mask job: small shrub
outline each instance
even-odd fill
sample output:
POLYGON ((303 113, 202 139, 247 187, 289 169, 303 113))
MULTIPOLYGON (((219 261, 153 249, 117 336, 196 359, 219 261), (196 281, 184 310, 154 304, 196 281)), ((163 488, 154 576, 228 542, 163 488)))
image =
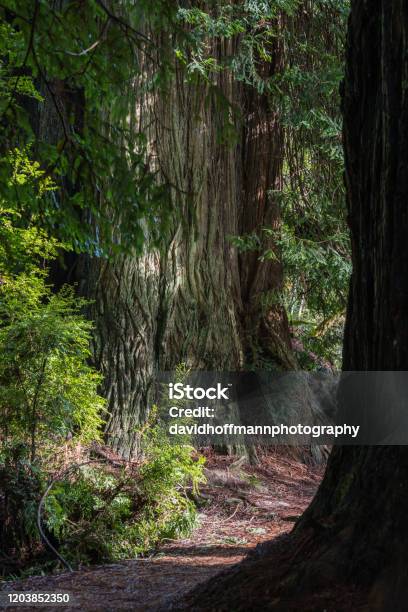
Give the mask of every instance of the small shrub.
POLYGON ((72 290, 67 288, 53 295, 41 275, 22 275, 6 279, 0 289, 0 428, 4 440, 12 439, 30 446, 30 456, 32 463, 36 460, 38 453, 45 452, 47 447, 54 447, 67 437, 77 436, 77 440, 86 441, 98 438, 104 401, 96 391, 102 377, 86 363, 90 355, 89 347, 91 324, 81 315, 82 301, 75 298, 72 290))
POLYGON ((146 427, 143 435, 145 443, 145 456, 143 462, 130 472, 124 470, 111 473, 108 466, 82 467, 74 479, 67 479, 53 487, 46 504, 46 522, 48 529, 61 541, 61 553, 73 563, 90 563, 133 558, 148 551, 164 539, 174 539, 188 534, 196 523, 196 509, 189 492, 196 492, 200 482, 204 481, 203 470, 204 458, 196 457, 193 448, 184 442, 171 443, 161 422, 146 427))

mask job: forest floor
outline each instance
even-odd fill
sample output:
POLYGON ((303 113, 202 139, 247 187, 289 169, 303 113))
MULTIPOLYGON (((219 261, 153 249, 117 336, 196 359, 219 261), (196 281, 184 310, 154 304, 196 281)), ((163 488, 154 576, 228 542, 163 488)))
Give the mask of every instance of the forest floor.
MULTIPOLYGON (((48 592, 52 591, 67 592, 71 595, 70 609, 88 612, 132 610, 137 611, 165 610, 200 583, 212 578, 218 573, 239 562, 258 545, 289 532, 293 528, 293 524, 310 502, 322 477, 323 467, 306 465, 279 453, 267 453, 258 466, 249 466, 231 458, 211 455, 207 457, 206 472, 207 484, 201 488, 202 502, 200 509, 198 525, 187 539, 166 542, 150 558, 87 568, 78 571, 43 577, 35 577, 3 584, 3 590, 12 591, 48 592)), ((35 610, 53 610, 50 606, 42 608, 38 605, 35 610)))

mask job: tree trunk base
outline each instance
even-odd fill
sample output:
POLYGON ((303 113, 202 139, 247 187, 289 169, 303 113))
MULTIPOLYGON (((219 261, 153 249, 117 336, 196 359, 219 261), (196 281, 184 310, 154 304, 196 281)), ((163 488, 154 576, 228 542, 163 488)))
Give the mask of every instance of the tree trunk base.
POLYGON ((269 610, 286 612, 349 611, 372 611, 399 610, 399 607, 381 607, 381 591, 375 596, 380 607, 368 605, 372 598, 367 589, 346 582, 335 560, 342 556, 341 545, 337 548, 316 550, 313 532, 297 534, 293 531, 291 535, 280 536, 270 543, 259 545, 252 554, 240 564, 222 573, 216 578, 200 586, 182 601, 172 607, 173 610, 199 610, 228 611, 269 610))
POLYGON ((260 546, 243 562, 197 589, 176 609, 209 610, 237 610, 328 611, 406 612, 408 599, 408 566, 406 562, 407 539, 403 528, 406 523, 407 493, 403 476, 408 455, 404 447, 336 447, 332 452, 324 478, 314 499, 291 533, 260 546), (391 490, 386 484, 393 480, 399 485, 391 490), (335 478, 340 471, 344 478, 335 478))

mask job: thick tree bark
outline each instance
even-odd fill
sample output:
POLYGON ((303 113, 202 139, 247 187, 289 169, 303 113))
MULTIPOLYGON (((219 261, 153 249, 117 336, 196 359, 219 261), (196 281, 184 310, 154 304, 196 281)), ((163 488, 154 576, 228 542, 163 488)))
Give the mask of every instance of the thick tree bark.
MULTIPOLYGON (((408 100, 406 93, 408 69, 408 3, 404 0, 374 0, 369 3, 362 0, 353 0, 349 26, 346 75, 343 95, 347 190, 353 253, 353 268, 344 344, 344 370, 355 371, 408 370, 408 281, 404 266, 408 261, 408 100)), ((349 590, 356 588, 364 592, 368 610, 405 610, 408 599, 407 575, 408 449, 402 446, 336 447, 331 455, 324 480, 313 502, 299 522, 285 547, 290 551, 280 574, 276 572, 276 549, 272 549, 221 579, 216 584, 201 590, 190 604, 190 609, 221 609, 228 602, 229 609, 245 609, 250 597, 252 609, 292 610, 293 601, 303 602, 299 592, 332 595, 317 600, 323 608, 330 604, 337 610, 347 609, 336 599, 336 588, 340 585, 349 590)))
MULTIPOLYGON (((278 300, 282 281, 282 268, 279 259, 261 262, 258 253, 239 255, 229 237, 256 232, 262 234, 263 226, 279 226, 279 209, 272 192, 279 189, 283 157, 283 136, 278 117, 266 95, 260 95, 240 84, 226 70, 218 75, 216 85, 225 97, 238 107, 242 118, 237 126, 239 136, 237 144, 224 144, 219 137, 225 122, 212 87, 188 83, 182 70, 176 68, 174 81, 166 92, 142 97, 140 83, 136 82, 133 96, 135 107, 134 125, 149 135, 149 152, 161 183, 171 182, 174 207, 179 211, 175 216, 172 235, 161 250, 149 249, 148 243, 142 257, 126 257, 113 265, 94 259, 82 267, 83 291, 96 300, 91 317, 96 321, 95 360, 105 376, 104 391, 109 401, 110 416, 106 431, 108 440, 115 450, 128 457, 138 451, 138 439, 135 428, 143 422, 151 401, 150 390, 156 372, 175 368, 181 361, 194 369, 215 370, 238 370, 246 363, 258 364, 267 360, 277 368, 296 368, 296 363, 291 351, 287 317, 278 300)), ((214 41, 213 53, 220 59, 233 54, 236 41, 214 41)), ((271 74, 282 67, 283 50, 278 44, 274 50, 274 62, 267 67, 271 74)), ((272 247, 265 238, 261 248, 272 247)))
MULTIPOLYGON (((353 256, 353 268, 345 333, 343 369, 347 371, 408 370, 408 282, 404 272, 408 257, 408 217, 406 204, 408 197, 408 107, 406 92, 408 69, 408 3, 404 0, 393 2, 378 0, 369 4, 355 0, 352 6, 349 30, 346 77, 343 102, 346 175, 353 256)), ((406 522, 408 499, 406 484, 408 475, 408 451, 406 447, 378 447, 337 448, 333 451, 324 480, 316 498, 298 526, 299 533, 313 527, 320 544, 331 550, 338 549, 336 566, 344 579, 370 587, 372 609, 401 609, 403 589, 407 596, 406 585, 408 532, 406 522)))
MULTIPOLYGON (((281 303, 282 277, 282 263, 274 241, 263 232, 264 228, 271 228, 278 232, 280 223, 280 213, 275 194, 282 190, 282 166, 284 155, 284 133, 280 124, 278 112, 271 108, 273 102, 268 94, 260 94, 253 88, 245 88, 243 92, 242 113, 245 118, 243 127, 242 144, 242 200, 239 232, 244 235, 257 234, 261 241, 260 252, 273 251, 276 257, 265 261, 260 259, 259 252, 246 252, 240 255, 240 282, 243 311, 246 354, 248 362, 262 367, 262 360, 271 361, 277 366, 286 369, 296 369, 296 363, 291 348, 288 323, 286 313, 281 303)), ((261 76, 266 79, 283 72, 285 61, 283 42, 277 39, 272 62, 261 64, 260 71, 261 76)))

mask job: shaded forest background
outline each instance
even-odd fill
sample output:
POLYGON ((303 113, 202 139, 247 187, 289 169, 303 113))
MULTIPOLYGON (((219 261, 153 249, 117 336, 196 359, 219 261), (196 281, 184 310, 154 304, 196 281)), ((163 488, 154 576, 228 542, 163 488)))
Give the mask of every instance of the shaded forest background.
POLYGON ((187 3, 152 2, 51 1, 1 2, 0 83, 0 235, 0 348, 0 459, 2 568, 4 574, 54 566, 41 544, 36 526, 36 511, 50 478, 63 475, 45 502, 46 537, 56 545, 64 542, 64 553, 71 563, 118 559, 140 554, 162 538, 177 536, 190 530, 195 520, 194 495, 203 476, 203 463, 184 438, 169 444, 157 410, 152 407, 151 389, 158 371, 176 369, 181 378, 186 368, 214 370, 265 369, 269 370, 339 368, 351 261, 346 215, 340 96, 348 3, 344 1, 297 0, 187 3), (103 442, 122 459, 139 461, 135 472, 112 473, 92 464, 88 448, 103 442), (65 470, 71 461, 88 464, 74 473, 65 470))

